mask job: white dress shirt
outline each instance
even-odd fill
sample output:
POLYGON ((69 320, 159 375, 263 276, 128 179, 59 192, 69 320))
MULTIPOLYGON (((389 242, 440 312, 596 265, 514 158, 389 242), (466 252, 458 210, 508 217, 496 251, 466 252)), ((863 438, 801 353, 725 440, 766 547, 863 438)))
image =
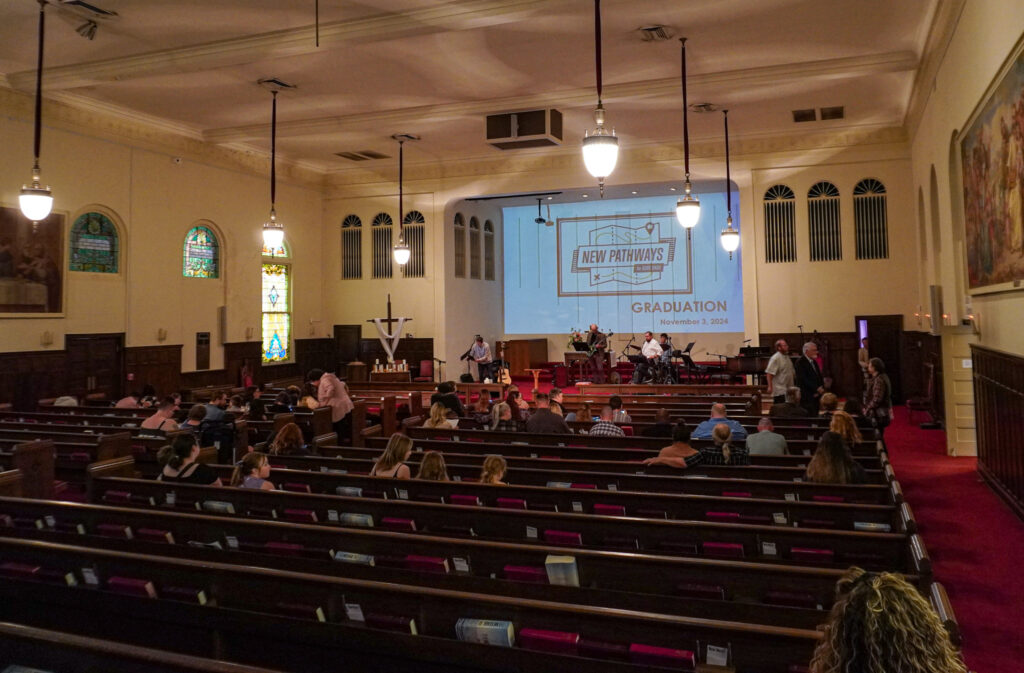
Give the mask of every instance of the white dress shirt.
POLYGON ((649 359, 659 357, 663 351, 662 347, 655 341, 653 339, 644 342, 641 348, 641 351, 644 357, 649 359))

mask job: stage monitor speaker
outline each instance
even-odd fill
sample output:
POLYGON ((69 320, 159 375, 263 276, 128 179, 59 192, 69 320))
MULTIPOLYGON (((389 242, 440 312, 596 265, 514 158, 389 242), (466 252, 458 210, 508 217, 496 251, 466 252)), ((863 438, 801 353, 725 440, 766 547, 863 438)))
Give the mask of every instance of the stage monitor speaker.
POLYGON ((943 322, 943 313, 942 290, 941 285, 929 285, 930 312, 931 316, 930 325, 930 333, 934 335, 940 335, 943 322))

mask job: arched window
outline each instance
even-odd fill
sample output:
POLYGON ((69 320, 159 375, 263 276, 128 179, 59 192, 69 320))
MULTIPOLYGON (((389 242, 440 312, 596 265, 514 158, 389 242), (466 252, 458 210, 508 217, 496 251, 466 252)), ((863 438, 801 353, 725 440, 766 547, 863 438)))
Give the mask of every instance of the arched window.
POLYGON ((766 262, 773 263, 796 262, 795 216, 795 195, 792 189, 785 185, 774 185, 767 190, 763 199, 765 234, 766 262))
POLYGON ((214 279, 219 278, 219 245, 217 237, 211 229, 205 226, 199 225, 190 229, 185 238, 183 253, 183 276, 191 278, 205 278, 214 279))
POLYGON ((360 217, 350 213, 342 222, 342 279, 362 279, 362 274, 362 234, 360 217))
POLYGON ((270 251, 264 250, 264 256, 274 261, 265 259, 262 268, 261 290, 262 296, 262 362, 270 364, 288 361, 291 357, 291 290, 290 265, 280 260, 288 256, 288 247, 283 242, 281 247, 270 251))
POLYGON ((71 226, 69 271, 105 273, 117 273, 119 269, 119 238, 115 224, 107 215, 97 212, 88 212, 79 216, 71 226))
POLYGON ((857 183, 853 191, 856 259, 888 259, 886 188, 879 180, 868 178, 857 183))
POLYGON ((403 276, 408 277, 425 277, 425 217, 418 211, 414 210, 405 214, 403 221, 404 236, 406 244, 410 247, 410 259, 403 269, 403 276))
POLYGON ((393 277, 392 260, 392 241, 393 221, 390 215, 383 213, 378 213, 372 221, 372 278, 389 278, 393 277))
POLYGON ((466 240, 465 223, 461 213, 456 213, 454 220, 454 277, 463 278, 466 276, 466 240))
POLYGON ((835 185, 825 180, 813 185, 808 193, 808 201, 810 252, 810 261, 833 261, 842 259, 839 192, 835 185))
POLYGON ((486 220, 484 224, 484 280, 495 280, 495 254, 494 225, 490 220, 486 220))
POLYGON ((291 257, 286 243, 282 241, 281 245, 275 248, 271 248, 264 244, 262 248, 262 257, 281 258, 291 257))
POLYGON ((481 279, 481 256, 480 223, 474 215, 470 220, 469 227, 470 278, 481 279))

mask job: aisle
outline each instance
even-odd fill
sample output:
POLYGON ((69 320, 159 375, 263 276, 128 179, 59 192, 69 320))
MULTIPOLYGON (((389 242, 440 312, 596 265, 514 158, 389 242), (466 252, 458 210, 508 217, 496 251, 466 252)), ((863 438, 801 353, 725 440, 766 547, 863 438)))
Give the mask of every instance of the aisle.
POLYGON ((895 421, 886 438, 891 462, 921 529, 921 533, 934 564, 934 575, 946 588, 963 632, 965 660, 971 669, 980 673, 1001 673, 1021 669, 1024 661, 1024 587, 1020 565, 1024 560, 1024 525, 983 482, 976 471, 974 458, 950 458, 945 455, 945 437, 941 431, 923 430, 908 422, 906 408, 899 407, 895 421))

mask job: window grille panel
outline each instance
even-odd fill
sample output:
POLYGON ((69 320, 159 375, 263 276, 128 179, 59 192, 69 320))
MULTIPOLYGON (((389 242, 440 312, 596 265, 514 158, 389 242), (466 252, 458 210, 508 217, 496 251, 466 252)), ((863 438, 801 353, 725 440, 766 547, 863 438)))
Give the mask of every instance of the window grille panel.
POLYGON ((834 261, 842 259, 839 192, 833 183, 823 181, 815 184, 808 192, 808 212, 810 248, 810 261, 834 261))
POLYGON ((342 223, 342 279, 362 279, 362 239, 361 220, 357 215, 348 215, 342 223))
POLYGON ((764 197, 765 246, 767 263, 783 263, 796 261, 795 215, 795 195, 791 188, 784 185, 775 185, 767 190, 764 197))
POLYGON ((889 255, 887 233, 887 202, 886 189, 880 181, 871 178, 860 181, 854 188, 854 203, 856 259, 887 259, 889 255))
POLYGON ((393 257, 392 246, 393 219, 385 213, 379 213, 374 219, 371 226, 372 234, 372 278, 391 278, 393 274, 392 261, 393 257))
POLYGON ((474 279, 481 279, 481 255, 480 224, 476 217, 471 217, 469 226, 470 266, 470 277, 474 279))
POLYGON ((466 233, 464 220, 462 214, 456 213, 454 221, 454 277, 464 278, 466 275, 466 233))
POLYGON ((425 219, 422 213, 414 210, 407 213, 403 219, 405 241, 410 248, 410 259, 403 269, 403 276, 408 277, 425 277, 425 219))
POLYGON ((484 280, 495 280, 495 249, 494 224, 488 219, 484 224, 484 280))

